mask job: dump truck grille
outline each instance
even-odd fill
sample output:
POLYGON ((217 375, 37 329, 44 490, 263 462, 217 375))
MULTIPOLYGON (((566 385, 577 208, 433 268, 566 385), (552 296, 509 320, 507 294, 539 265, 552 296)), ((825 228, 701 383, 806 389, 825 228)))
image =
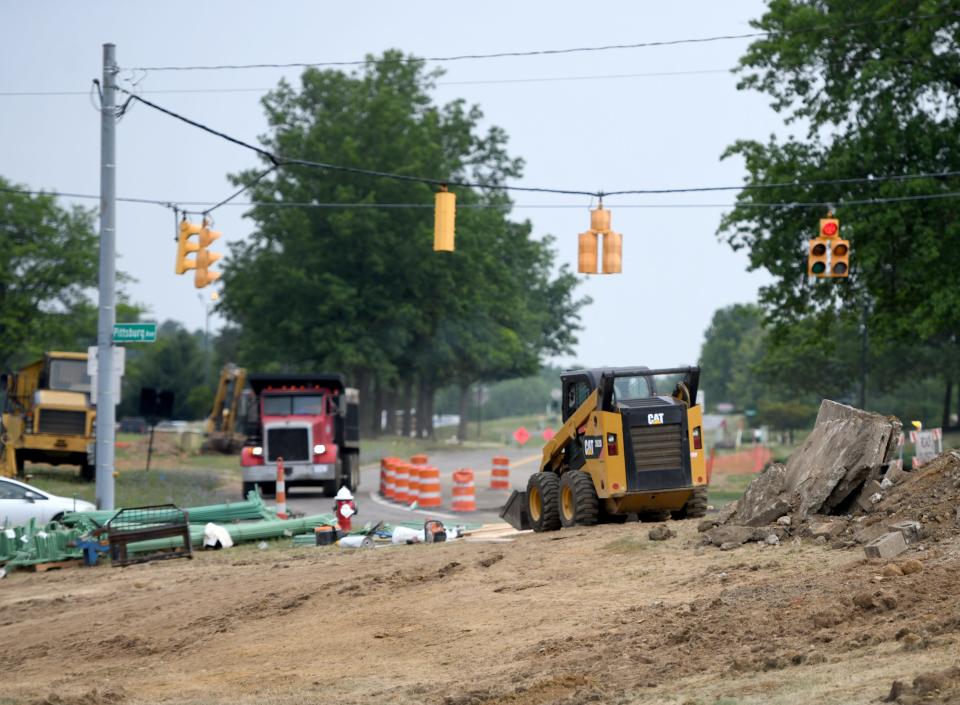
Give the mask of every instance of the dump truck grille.
POLYGON ((310 456, 308 433, 307 428, 279 428, 277 429, 267 429, 267 457, 269 461, 274 461, 281 456, 285 461, 302 461, 309 460, 310 456))
POLYGON ((39 432, 43 433, 63 435, 84 435, 86 430, 86 413, 82 411, 70 411, 50 409, 42 409, 39 413, 39 432))
POLYGON ((630 434, 635 464, 637 471, 670 469, 683 467, 682 460, 682 448, 681 435, 682 429, 680 424, 665 424, 663 425, 637 426, 630 428, 630 434))

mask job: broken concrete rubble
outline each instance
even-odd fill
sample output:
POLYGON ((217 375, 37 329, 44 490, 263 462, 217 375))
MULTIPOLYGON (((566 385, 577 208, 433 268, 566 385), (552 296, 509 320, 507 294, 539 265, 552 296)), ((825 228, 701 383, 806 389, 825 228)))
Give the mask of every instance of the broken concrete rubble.
POLYGON ((900 420, 860 410, 825 399, 821 405, 816 424, 807 439, 791 456, 785 465, 773 464, 750 484, 726 523, 747 526, 761 526, 772 522, 782 515, 792 514, 795 520, 801 521, 813 514, 838 514, 845 510, 863 491, 866 484, 871 491, 864 496, 872 508, 870 497, 881 489, 877 480, 894 453, 901 427, 900 420))
POLYGON ((908 547, 902 533, 897 531, 887 533, 873 540, 864 547, 865 552, 868 557, 885 559, 894 557, 906 551, 908 547))

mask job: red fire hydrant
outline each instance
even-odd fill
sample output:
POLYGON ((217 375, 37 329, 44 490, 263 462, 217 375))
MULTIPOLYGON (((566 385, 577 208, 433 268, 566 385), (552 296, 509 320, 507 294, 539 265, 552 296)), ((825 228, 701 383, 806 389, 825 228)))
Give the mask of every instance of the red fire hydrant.
POLYGON ((342 530, 348 532, 351 530, 351 517, 357 513, 357 506, 352 494, 347 487, 343 486, 338 492, 335 497, 335 513, 337 522, 342 530))

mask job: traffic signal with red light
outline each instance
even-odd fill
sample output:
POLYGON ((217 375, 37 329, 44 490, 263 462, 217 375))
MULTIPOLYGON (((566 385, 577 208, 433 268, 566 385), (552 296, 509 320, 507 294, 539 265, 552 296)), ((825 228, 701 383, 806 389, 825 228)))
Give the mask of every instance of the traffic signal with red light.
POLYGON ((808 267, 808 275, 820 278, 828 277, 828 255, 827 240, 819 237, 809 241, 808 267))
POLYGON ((221 254, 209 251, 209 246, 223 235, 219 231, 211 231, 209 221, 205 218, 199 234, 199 246, 196 257, 195 270, 195 288, 204 288, 220 278, 221 273, 208 268, 221 258, 221 254))
POLYGON ((839 235, 839 220, 832 217, 820 219, 820 229, 819 236, 825 238, 832 238, 839 235))
POLYGON ((180 224, 178 236, 178 248, 175 269, 176 274, 184 274, 187 270, 196 268, 196 259, 189 256, 189 255, 198 251, 199 247, 199 243, 191 239, 199 234, 201 230, 201 226, 191 223, 184 218, 180 224))

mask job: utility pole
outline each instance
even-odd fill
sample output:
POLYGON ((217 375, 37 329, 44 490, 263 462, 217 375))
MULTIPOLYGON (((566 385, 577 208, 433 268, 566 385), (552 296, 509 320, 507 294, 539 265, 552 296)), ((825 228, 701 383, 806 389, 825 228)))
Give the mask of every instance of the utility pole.
POLYGON ((99 509, 114 509, 114 488, 115 412, 113 382, 113 329, 115 321, 115 239, 116 213, 115 209, 116 187, 116 99, 115 84, 117 69, 114 43, 103 44, 103 65, 101 111, 101 176, 99 273, 97 391, 96 446, 96 500, 99 509))

